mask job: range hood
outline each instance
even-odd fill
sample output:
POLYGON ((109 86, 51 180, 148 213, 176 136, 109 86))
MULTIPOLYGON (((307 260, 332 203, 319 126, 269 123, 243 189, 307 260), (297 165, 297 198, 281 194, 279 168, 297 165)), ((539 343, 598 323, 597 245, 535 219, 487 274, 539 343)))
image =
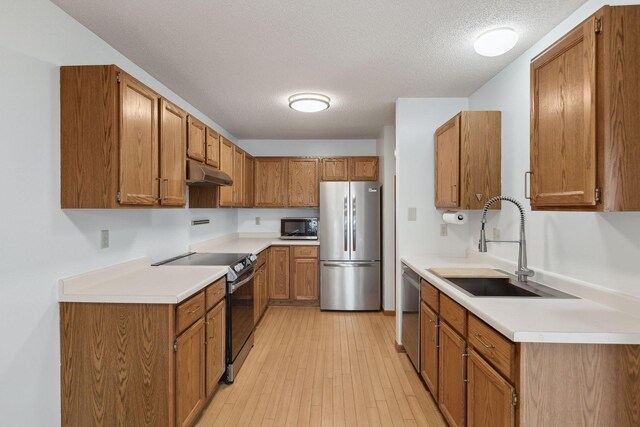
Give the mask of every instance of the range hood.
POLYGON ((198 162, 191 160, 187 160, 187 180, 186 178, 187 185, 196 186, 230 186, 234 183, 229 175, 224 172, 198 162))

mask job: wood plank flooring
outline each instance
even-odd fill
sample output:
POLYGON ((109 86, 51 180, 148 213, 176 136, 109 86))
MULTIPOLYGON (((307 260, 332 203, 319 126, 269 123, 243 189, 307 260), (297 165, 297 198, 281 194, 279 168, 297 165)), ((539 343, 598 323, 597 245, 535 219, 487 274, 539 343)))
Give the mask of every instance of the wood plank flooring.
POLYGON ((202 427, 243 425, 258 426, 447 426, 431 396, 422 383, 405 354, 395 352, 395 318, 377 313, 322 312, 316 307, 276 307, 269 307, 256 331, 255 344, 233 385, 220 385, 197 425, 202 427))

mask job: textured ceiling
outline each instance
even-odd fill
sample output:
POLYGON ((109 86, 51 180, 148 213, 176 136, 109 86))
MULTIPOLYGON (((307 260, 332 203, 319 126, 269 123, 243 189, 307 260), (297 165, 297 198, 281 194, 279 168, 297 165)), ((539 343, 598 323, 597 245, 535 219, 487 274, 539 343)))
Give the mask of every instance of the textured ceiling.
POLYGON ((377 136, 382 126, 394 123, 394 101, 400 97, 468 96, 582 4, 585 0, 448 0, 261 0, 52 0, 59 6, 122 53, 237 137, 243 139, 372 138, 377 136), (481 32, 500 26, 511 26, 521 35, 515 49, 502 57, 485 59, 474 52, 472 43, 481 32), (305 114, 289 110, 286 100, 289 95, 304 91, 322 92, 332 98, 332 108, 321 113, 305 114))

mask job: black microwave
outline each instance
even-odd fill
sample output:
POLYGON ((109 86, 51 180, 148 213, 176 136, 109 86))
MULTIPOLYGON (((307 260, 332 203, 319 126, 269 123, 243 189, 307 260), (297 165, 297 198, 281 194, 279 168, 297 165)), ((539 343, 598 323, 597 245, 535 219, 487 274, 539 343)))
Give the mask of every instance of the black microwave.
POLYGON ((317 240, 318 238, 317 232, 318 220, 317 218, 281 218, 281 239, 288 240, 317 240))

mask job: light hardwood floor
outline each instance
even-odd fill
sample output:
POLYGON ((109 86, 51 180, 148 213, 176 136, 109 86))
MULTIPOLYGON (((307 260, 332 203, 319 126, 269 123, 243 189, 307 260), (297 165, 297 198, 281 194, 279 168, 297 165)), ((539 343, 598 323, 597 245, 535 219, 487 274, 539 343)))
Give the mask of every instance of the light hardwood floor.
POLYGON ((237 425, 280 426, 446 426, 432 398, 420 380, 405 354, 397 353, 394 348, 395 318, 377 313, 322 312, 316 307, 275 307, 269 307, 256 332, 255 345, 233 385, 221 385, 201 417, 198 426, 233 426, 237 425))

